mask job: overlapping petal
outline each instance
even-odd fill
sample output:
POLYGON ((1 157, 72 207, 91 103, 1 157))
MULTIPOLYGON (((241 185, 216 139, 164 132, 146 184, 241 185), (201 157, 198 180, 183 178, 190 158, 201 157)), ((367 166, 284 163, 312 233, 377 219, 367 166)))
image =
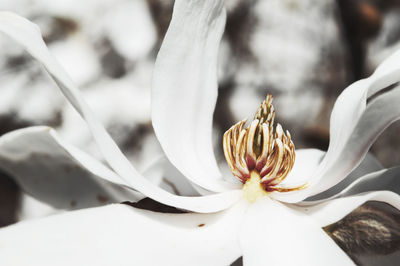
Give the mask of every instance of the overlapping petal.
POLYGON ((294 207, 296 210, 301 211, 310 216, 317 222, 319 226, 323 227, 336 222, 343 218, 352 211, 363 204, 368 201, 378 201, 382 202, 387 203, 400 210, 400 196, 394 192, 388 191, 373 191, 356 195, 328 200, 321 203, 310 206, 298 207, 294 207))
MULTIPOLYGON (((327 189, 341 181, 361 162, 371 146, 382 132, 391 124, 399 119, 400 119, 400 108, 398 108, 398 104, 400 101, 400 87, 396 87, 372 100, 368 103, 367 107, 359 119, 351 135, 345 143, 342 151, 337 156, 338 156, 335 162, 330 164, 330 167, 325 170, 318 184, 313 191, 313 194, 327 189)), ((400 72, 399 74, 399 81, 400 79, 400 72)))
POLYGON ((10 266, 39 265, 43 266, 64 265, 198 265, 229 265, 241 255, 237 233, 247 204, 237 204, 232 208, 222 212, 213 214, 163 214, 134 208, 126 205, 115 204, 109 206, 71 212, 63 214, 27 222, 23 222, 0 230, 0 256, 2 264, 10 266))
POLYGON ((180 197, 170 193, 154 185, 140 174, 130 163, 104 128, 94 115, 91 110, 82 97, 80 92, 66 73, 49 52, 41 36, 39 28, 34 24, 24 18, 10 12, 1 11, 0 14, 0 31, 9 36, 22 46, 36 59, 42 64, 60 88, 66 97, 84 119, 87 123, 90 130, 106 161, 117 174, 123 179, 126 184, 142 193, 142 194, 165 204, 179 208, 197 212, 216 212, 227 208, 239 200, 242 193, 238 190, 233 190, 205 197, 180 197))
POLYGON ((336 222, 367 201, 380 201, 388 204, 400 210, 400 166, 388 169, 384 169, 367 174, 357 179, 339 193, 327 199, 303 202, 299 204, 300 206, 291 205, 293 208, 303 212, 313 217, 322 227, 336 222))
POLYGON ((223 182, 215 160, 211 138, 212 119, 217 96, 217 55, 219 43, 224 29, 226 15, 222 0, 206 0, 202 1, 186 0, 176 0, 172 19, 158 56, 154 73, 152 92, 152 121, 157 136, 165 153, 173 164, 188 178, 196 184, 208 190, 216 192, 230 189, 229 183, 223 182))
POLYGON ((280 203, 265 197, 250 206, 244 221, 240 236, 240 241, 243 253, 243 261, 246 266, 261 265, 285 266, 300 265, 316 266, 323 265, 355 265, 351 260, 322 229, 320 226, 307 216, 302 213, 291 209, 280 203))
POLYGON ((312 184, 307 188, 303 190, 279 196, 280 199, 289 202, 298 202, 308 197, 319 193, 335 185, 345 178, 363 159, 369 148, 382 131, 392 123, 400 118, 400 111, 396 107, 400 98, 400 88, 396 87, 379 95, 374 99, 367 103, 368 97, 379 92, 400 80, 400 51, 398 51, 382 63, 377 69, 371 77, 354 83, 344 90, 342 94, 338 97, 331 115, 330 132, 331 137, 329 148, 326 154, 318 168, 310 179, 312 184))
POLYGON ((350 185, 339 194, 341 197, 353 195, 370 191, 379 190, 384 190, 391 191, 395 193, 400 194, 400 166, 391 168, 379 170, 379 171, 372 172, 358 179, 350 185))
POLYGON ((144 197, 139 193, 125 187, 118 175, 85 153, 62 142, 51 128, 42 126, 21 129, 9 133, 0 137, 0 168, 14 178, 23 189, 36 198, 60 209, 71 209, 92 207, 114 202, 129 201, 136 201, 144 197))
MULTIPOLYGON (((352 184, 357 182, 357 180, 361 180, 367 175, 374 172, 379 172, 384 169, 380 162, 370 153, 367 153, 364 159, 347 177, 337 184, 329 189, 318 194, 305 199, 306 202, 311 201, 326 199, 337 195, 352 184)), ((381 189, 380 182, 378 178, 376 180, 376 188, 371 187, 370 191, 375 190, 381 189)), ((387 189, 390 187, 388 186, 382 189, 387 189)), ((370 190, 365 190, 368 191, 370 190)))
POLYGON ((146 178, 151 179, 153 183, 157 184, 161 187, 177 195, 186 196, 198 196, 200 195, 191 182, 179 171, 178 171, 164 155, 162 155, 147 166, 143 174, 146 178))

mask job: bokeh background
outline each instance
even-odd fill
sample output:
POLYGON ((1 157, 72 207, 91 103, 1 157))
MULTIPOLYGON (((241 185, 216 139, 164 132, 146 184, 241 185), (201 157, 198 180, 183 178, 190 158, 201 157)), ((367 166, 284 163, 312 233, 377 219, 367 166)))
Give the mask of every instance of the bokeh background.
MULTIPOLYGON (((329 142, 329 116, 337 96, 351 83, 369 75, 384 58, 400 47, 400 0, 226 0, 228 15, 224 37, 220 48, 219 93, 214 119, 214 131, 215 150, 219 160, 224 161, 221 146, 221 137, 224 131, 239 120, 251 117, 268 92, 273 95, 277 121, 290 131, 297 148, 312 147, 326 149, 329 142)), ((0 9, 13 11, 30 19, 40 26, 43 36, 51 51, 79 86, 90 105, 119 145, 135 166, 142 170, 150 160, 162 152, 153 132, 150 119, 150 93, 152 72, 156 56, 171 17, 173 0, 0 0, 0 9)), ((19 128, 35 125, 47 125, 56 128, 61 137, 95 156, 99 154, 83 121, 65 100, 49 77, 35 61, 13 42, 0 35, 0 135, 19 128)), ((34 200, 20 190, 17 184, 6 173, 0 172, 0 227, 20 220, 29 219, 55 212, 52 208, 34 200)), ((400 245, 399 213, 371 204, 365 207, 389 216, 395 233, 394 244, 383 251, 374 252, 369 249, 352 250, 353 258, 363 265, 393 265, 400 257, 393 246, 400 245)), ((370 150, 385 168, 400 164, 400 124, 394 124, 382 134, 370 150)))

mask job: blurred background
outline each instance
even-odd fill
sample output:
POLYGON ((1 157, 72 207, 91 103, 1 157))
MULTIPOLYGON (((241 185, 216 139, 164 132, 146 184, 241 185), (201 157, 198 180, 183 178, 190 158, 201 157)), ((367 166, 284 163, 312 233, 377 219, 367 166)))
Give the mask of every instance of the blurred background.
MULTIPOLYGON (((219 161, 224 161, 221 146, 222 133, 239 120, 252 116, 260 103, 268 93, 273 94, 277 121, 290 131, 297 148, 312 147, 326 150, 329 142, 329 116, 336 98, 349 84, 370 74, 383 59, 400 47, 400 0, 226 0, 228 15, 224 37, 220 48, 219 93, 214 119, 215 133, 215 150, 219 161)), ((83 91, 85 98, 129 159, 140 169, 162 152, 154 135, 150 119, 150 93, 152 72, 156 56, 171 17, 173 0, 59 0, 55 1, 37 0, 0 0, 0 9, 13 11, 30 19, 40 26, 43 36, 51 51, 83 91)), ((7 38, 0 36, 0 135, 19 128, 36 125, 47 125, 55 128, 62 138, 95 156, 99 154, 83 121, 65 100, 49 77, 31 57, 7 38)), ((0 176, 0 226, 4 226, 22 219, 39 216, 54 211, 48 206, 42 205, 23 193, 13 179, 1 171, 0 176)), ((400 140, 399 135, 400 125, 394 124, 382 134, 370 150, 385 168, 400 164, 400 140)), ((354 251, 355 257, 361 265, 397 265, 388 263, 396 255, 393 248, 375 255, 369 250, 354 251)), ((391 215, 392 222, 400 224, 399 215, 388 209, 385 215, 391 215)), ((398 230, 396 244, 400 243, 398 230)))

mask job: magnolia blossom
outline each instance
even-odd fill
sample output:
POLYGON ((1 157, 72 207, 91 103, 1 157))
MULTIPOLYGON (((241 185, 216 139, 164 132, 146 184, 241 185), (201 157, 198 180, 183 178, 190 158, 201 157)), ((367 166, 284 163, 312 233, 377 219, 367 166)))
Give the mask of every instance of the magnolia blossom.
POLYGON ((106 194, 110 201, 134 200, 144 196, 189 212, 181 214, 157 213, 119 204, 75 211, 16 224, 0 230, 0 257, 3 264, 11 265, 228 265, 241 256, 245 265, 354 265, 351 260, 321 228, 334 223, 368 200, 375 200, 388 203, 400 209, 399 187, 394 183, 398 168, 380 170, 361 176, 344 190, 335 189, 362 161, 373 142, 385 128, 400 117, 400 109, 396 106, 400 99, 400 88, 383 89, 400 81, 400 50, 383 62, 369 78, 356 82, 345 89, 336 102, 331 116, 330 143, 327 153, 315 149, 295 150, 289 133, 284 133, 281 126, 274 126, 271 96, 262 104, 254 120, 247 128, 243 121, 234 126, 224 135, 225 154, 233 176, 223 176, 220 172, 213 153, 211 137, 212 117, 217 95, 216 71, 218 46, 223 32, 226 17, 222 0, 176 0, 172 20, 156 62, 152 91, 152 118, 154 129, 167 158, 190 182, 195 190, 202 194, 198 196, 180 196, 169 192, 152 183, 132 166, 96 118, 69 77, 47 50, 38 28, 27 20, 9 12, 0 12, 0 31, 14 39, 42 64, 67 98, 86 121, 106 161, 110 168, 59 139, 54 131, 47 127, 27 128, 9 133, 0 139, 0 166, 10 173, 31 194, 56 206, 83 207, 95 205, 94 201, 99 192, 106 194), (304 200, 329 189, 336 194, 328 199, 309 201, 304 200), (66 200, 69 195, 75 195, 75 205, 66 200))

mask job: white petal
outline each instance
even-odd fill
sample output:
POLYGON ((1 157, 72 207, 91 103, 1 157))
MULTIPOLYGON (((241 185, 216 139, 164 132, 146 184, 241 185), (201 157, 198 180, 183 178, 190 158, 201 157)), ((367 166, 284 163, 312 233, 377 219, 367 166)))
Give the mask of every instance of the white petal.
POLYGON ((264 197, 250 206, 245 218, 240 236, 240 240, 243 252, 243 259, 244 265, 249 266, 258 265, 285 266, 300 265, 298 266, 343 265, 355 265, 350 259, 321 228, 320 226, 307 216, 300 212, 295 211, 280 203, 264 197))
POLYGON ((294 207, 296 210, 301 211, 309 215, 322 227, 336 222, 344 217, 352 211, 361 205, 368 201, 379 201, 387 203, 400 210, 400 196, 397 194, 390 191, 375 191, 367 193, 361 194, 340 198, 325 201, 314 206, 294 207))
MULTIPOLYGON (((367 153, 364 159, 357 168, 352 171, 348 176, 336 185, 327 190, 323 192, 306 199, 306 201, 311 201, 329 198, 338 194, 351 185, 351 184, 359 179, 363 179, 364 176, 370 173, 378 172, 384 168, 381 164, 371 153, 367 153)), ((389 187, 384 188, 380 188, 376 187, 365 191, 384 189, 385 190, 389 188, 389 187)), ((380 183, 378 179, 375 185, 379 186, 380 183)))
POLYGON ((400 81, 400 51, 397 51, 380 65, 376 70, 371 77, 357 82, 349 86, 339 97, 335 104, 331 117, 330 132, 331 138, 329 148, 326 156, 320 167, 321 172, 317 174, 316 181, 322 177, 321 182, 313 188, 313 193, 317 193, 326 189, 339 182, 360 162, 372 143, 384 129, 399 117, 399 110, 390 115, 391 104, 397 105, 398 101, 398 93, 389 92, 382 95, 385 99, 378 100, 380 97, 367 105, 367 98, 381 90, 399 81, 400 81), (343 155, 347 155, 347 165, 343 165, 343 155), (328 171, 332 176, 324 176, 328 171), (390 98, 394 95, 394 99, 390 98), (381 107, 385 107, 382 111, 381 107))
POLYGON ((108 202, 135 201, 144 197, 140 194, 130 189, 122 187, 122 183, 117 175, 106 167, 86 154, 61 142, 52 128, 44 127, 30 127, 5 134, 0 139, 0 167, 16 180, 24 190, 36 198, 60 209, 69 209, 82 208, 103 205, 108 202))
POLYGON ((285 180, 280 183, 280 185, 289 187, 293 187, 302 185, 307 182, 309 178, 314 172, 317 168, 326 152, 316 149, 300 149, 295 151, 296 155, 295 162, 292 170, 286 178, 285 180))
MULTIPOLYGON (((41 63, 56 82, 66 97, 86 121, 96 142, 107 162, 119 176, 123 178, 126 183, 150 198, 171 206, 197 212, 214 212, 227 208, 236 202, 241 196, 241 191, 237 190, 215 195, 204 197, 182 197, 176 196, 156 186, 139 174, 135 168, 130 163, 101 124, 95 117, 91 110, 82 97, 80 92, 63 69, 52 56, 49 52, 41 36, 39 28, 34 24, 24 18, 10 12, 3 12, 0 12, 0 32, 4 33, 12 38, 21 45, 35 58, 41 63)), ((174 145, 179 145, 179 142, 174 145)))
POLYGON ((29 53, 43 65, 59 86, 63 93, 87 122, 97 143, 103 154, 112 167, 119 170, 115 172, 124 171, 123 178, 132 179, 126 177, 131 174, 132 168, 128 161, 102 126, 95 118, 92 112, 82 97, 78 89, 71 80, 68 75, 49 52, 42 38, 39 28, 34 24, 24 18, 10 12, 1 11, 0 14, 0 31, 4 33, 13 39, 19 44, 23 46, 29 53))
POLYGON ((400 69, 399 60, 400 62, 400 50, 397 50, 380 64, 377 68, 374 73, 371 77, 371 85, 368 91, 368 97, 369 97, 378 92, 386 87, 399 81, 400 69))
POLYGON ((365 192, 376 190, 385 190, 394 192, 400 195, 400 167, 398 166, 393 168, 380 170, 363 176, 359 178, 339 194, 340 197, 349 196, 365 192))
POLYGON ((313 190, 313 194, 326 190, 342 180, 361 162, 371 146, 379 135, 392 123, 400 118, 400 108, 397 107, 400 102, 400 88, 399 86, 379 96, 368 104, 366 109, 360 118, 353 131, 352 134, 347 141, 343 149, 337 156, 335 163, 331 162, 329 167, 325 168, 323 177, 321 178, 320 182, 313 190))
POLYGON ((369 78, 355 82, 345 89, 342 94, 338 97, 331 115, 330 126, 330 132, 331 138, 328 152, 333 154, 329 156, 333 156, 334 152, 339 150, 345 146, 345 141, 353 134, 352 131, 356 126, 356 124, 361 117, 367 106, 367 98, 381 90, 399 81, 400 71, 400 51, 397 51, 383 62, 369 78))
POLYGON ((162 157, 158 158, 147 167, 143 174, 147 179, 151 179, 153 183, 157 184, 161 187, 169 191, 178 195, 185 196, 196 196, 200 195, 189 180, 184 177, 169 161, 165 156, 160 156, 162 157))
MULTIPOLYGON (((307 204, 313 202, 326 199, 331 198, 339 194, 353 183, 355 183, 358 179, 362 180, 365 175, 371 172, 378 171, 383 168, 373 155, 367 153, 367 155, 358 167, 351 172, 347 177, 337 184, 329 189, 306 199, 307 204)), ((303 191, 301 190, 299 191, 283 193, 273 192, 270 196, 280 201, 285 202, 293 202, 298 199, 304 196, 303 191)), ((314 166, 308 171, 308 175, 304 176, 303 175, 303 179, 307 182, 309 177, 318 166, 314 164, 314 166)), ((298 182, 296 183, 292 182, 294 183, 287 186, 292 187, 302 185, 298 182)), ((307 190, 305 194, 310 193, 307 190)), ((387 187, 381 189, 389 189, 387 187)), ((377 190, 378 188, 374 189, 369 190, 377 190)), ((311 157, 308 159, 312 161, 311 157)), ((294 167, 292 171, 296 170, 294 167)), ((315 163, 318 164, 317 160, 315 163)), ((286 182, 285 180, 282 184, 286 182)), ((297 173, 294 174, 297 176, 297 173)))
MULTIPOLYGON (((400 196, 393 193, 400 194, 400 180, 399 176, 400 170, 400 166, 388 169, 383 169, 360 177, 339 193, 334 195, 327 199, 310 201, 306 201, 299 204, 299 210, 303 211, 311 215, 321 222, 321 226, 325 226, 339 220, 356 208, 367 201, 372 200, 380 200, 393 206, 399 208, 400 204, 400 196)), ((296 209, 298 206, 294 206, 296 209)))
POLYGON ((166 265, 228 265, 241 255, 238 237, 238 228, 241 223, 247 204, 238 204, 230 209, 216 214, 163 214, 138 209, 124 205, 110 205, 105 207, 76 211, 28 222, 23 222, 0 230, 0 255, 2 263, 9 266, 38 265, 44 266, 63 265, 166 265))
POLYGON ((193 182, 202 187, 211 191, 222 191, 229 188, 227 184, 223 183, 214 156, 211 138, 212 118, 217 96, 217 55, 219 43, 224 29, 226 14, 221 0, 207 0, 203 1, 185 0, 176 0, 170 25, 157 59, 154 74, 152 93, 152 118, 154 129, 163 149, 170 160, 179 170, 193 182))
POLYGON ((400 88, 396 88, 382 94, 367 104, 367 97, 399 81, 400 79, 400 51, 398 51, 382 63, 377 69, 371 77, 354 83, 344 90, 342 94, 338 97, 331 115, 330 128, 330 136, 331 136, 329 148, 323 160, 318 168, 311 178, 311 185, 307 188, 297 192, 285 195, 285 201, 292 202, 298 202, 311 195, 314 195, 328 189, 343 180, 363 159, 369 148, 382 131, 388 126, 400 117, 400 112, 397 107, 400 95, 400 88))

